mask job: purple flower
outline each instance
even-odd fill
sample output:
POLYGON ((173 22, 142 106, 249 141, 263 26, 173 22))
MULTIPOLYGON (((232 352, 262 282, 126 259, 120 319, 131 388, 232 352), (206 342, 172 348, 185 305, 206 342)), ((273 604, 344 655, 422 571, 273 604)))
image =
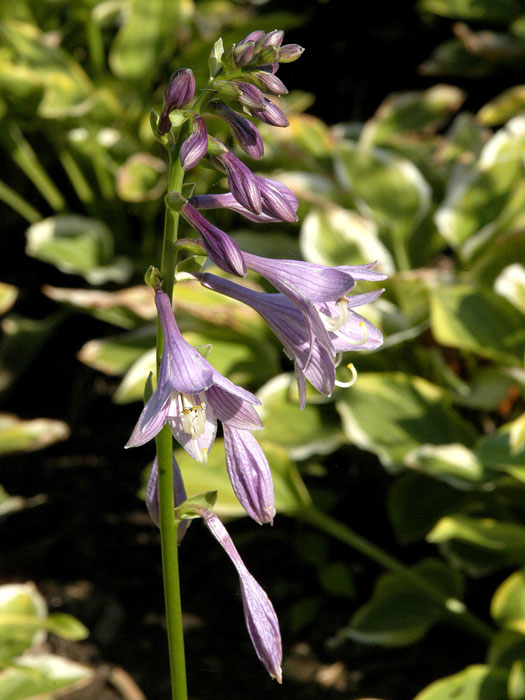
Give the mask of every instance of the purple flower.
POLYGON ((188 170, 196 166, 199 162, 206 154, 208 146, 208 139, 206 125, 204 119, 200 116, 195 116, 193 120, 193 132, 183 143, 180 150, 180 158, 183 169, 188 170))
MULTIPOLYGON (((263 204, 263 211, 258 215, 254 214, 243 207, 237 201, 230 192, 226 193, 201 195, 195 195, 187 201, 196 208, 202 210, 218 208, 227 208, 240 214, 244 217, 256 223, 265 224, 283 221, 283 219, 265 213, 264 201, 263 204)), ((294 194, 288 189, 289 195, 284 194, 293 213, 293 218, 288 219, 291 221, 297 221, 297 216, 295 213, 298 204, 294 194)))
POLYGON ((216 102, 214 106, 216 111, 229 125, 237 142, 247 155, 255 159, 259 159, 263 157, 264 153, 264 146, 260 135, 257 129, 253 123, 230 108, 222 102, 216 102))
POLYGON ((298 201, 296 197, 287 186, 277 180, 269 178, 264 178, 255 174, 255 176, 262 200, 262 212, 268 216, 279 221, 293 222, 297 221, 297 215, 298 201))
POLYGON ((189 203, 185 203, 181 210, 181 213, 191 226, 197 230, 202 237, 203 242, 209 257, 218 267, 226 272, 242 277, 246 275, 246 269, 243 256, 238 246, 232 238, 209 222, 189 203))
POLYGON ((161 135, 165 134, 170 130, 171 126, 169 115, 173 110, 182 108, 191 101, 195 92, 195 81, 193 73, 191 69, 183 68, 176 71, 171 77, 165 92, 163 109, 159 119, 158 127, 158 131, 161 135))
POLYGON ((223 166, 227 173, 229 187, 232 194, 239 203, 248 210, 255 214, 260 214, 262 210, 262 200, 257 178, 245 164, 240 161, 230 150, 216 156, 216 160, 223 166))
POLYGON ((193 506, 193 510, 202 517, 205 524, 227 554, 237 570, 239 576, 245 621, 249 634, 258 657, 270 675, 280 683, 282 679, 281 665, 282 661, 282 652, 280 632, 277 616, 271 602, 266 593, 247 569, 225 527, 216 515, 210 511, 200 506, 193 506))
POLYGON ((261 403, 254 395, 229 381, 213 368, 182 336, 175 320, 168 295, 158 289, 155 300, 164 336, 164 349, 159 370, 157 386, 144 408, 126 447, 135 447, 144 444, 156 436, 167 421, 177 441, 197 461, 205 463, 217 430, 217 419, 221 420, 226 434, 226 460, 234 489, 247 513, 259 522, 271 522, 274 513, 273 490, 270 472, 266 458, 260 449, 254 448, 255 439, 246 436, 246 431, 262 429, 262 422, 252 405, 261 403), (247 455, 247 449, 253 450, 247 455))
POLYGON ((262 30, 254 30, 245 37, 240 42, 239 40, 238 45, 242 45, 250 41, 256 43, 265 37, 265 32, 262 30))
POLYGON ((262 43, 262 47, 265 48, 271 47, 272 48, 278 48, 281 46, 284 35, 284 31, 280 30, 273 30, 266 35, 262 43))
MULTIPOLYGON (((146 505, 151 518, 155 524, 159 527, 159 506, 158 483, 158 464, 157 457, 155 457, 148 480, 146 488, 146 505)), ((173 457, 173 476, 174 504, 175 508, 185 501, 187 497, 180 469, 175 459, 173 457)), ((182 540, 186 531, 190 524, 190 520, 179 522, 177 533, 179 545, 182 540)))
POLYGON ((370 350, 379 347, 383 341, 382 334, 375 326, 351 309, 374 300, 385 290, 379 290, 364 294, 346 297, 336 302, 318 302, 313 304, 312 313, 316 313, 328 339, 332 351, 326 348, 325 335, 321 338, 305 324, 304 310, 282 294, 258 292, 210 274, 209 273, 195 275, 205 287, 239 300, 255 309, 264 319, 283 344, 286 353, 294 362, 298 382, 301 410, 305 404, 305 378, 321 393, 330 397, 335 383, 334 353, 350 350, 370 350))
POLYGON ((304 48, 296 44, 288 44, 281 47, 278 54, 277 61, 280 63, 289 63, 294 61, 301 57, 302 53, 304 52, 304 48))
POLYGON ((265 107, 265 99, 260 89, 256 86, 246 82, 236 81, 232 81, 233 85, 235 85, 240 92, 237 98, 241 104, 249 108, 264 109, 265 107))
MULTIPOLYGON (((259 67, 256 69, 250 70, 250 78, 262 92, 274 95, 283 95, 288 93, 287 89, 280 79, 272 72, 274 70, 274 66, 272 63, 268 68, 270 70, 265 70, 266 67, 259 67)), ((274 65, 278 67, 278 63, 274 65)))
POLYGON ((234 59, 235 64, 240 67, 243 67, 249 64, 252 60, 254 56, 255 50, 255 42, 250 40, 248 41, 240 42, 235 48, 233 53, 234 59))
POLYGON ((251 108, 250 112, 253 116, 270 125, 280 127, 286 127, 290 124, 285 114, 270 100, 265 98, 265 108, 263 109, 251 108))
POLYGON ((355 284, 354 278, 348 273, 340 269, 302 261, 273 259, 266 258, 247 253, 242 253, 246 266, 266 278, 272 285, 286 296, 302 311, 311 334, 316 336, 319 341, 331 354, 335 355, 333 344, 313 302, 323 302, 336 301, 344 296, 355 284))

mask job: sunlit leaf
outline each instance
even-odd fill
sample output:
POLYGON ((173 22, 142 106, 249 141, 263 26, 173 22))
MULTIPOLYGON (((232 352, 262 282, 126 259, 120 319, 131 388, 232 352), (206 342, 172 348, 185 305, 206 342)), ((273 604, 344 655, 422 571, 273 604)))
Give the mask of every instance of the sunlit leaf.
POLYGON ((6 283, 0 282, 0 314, 6 313, 13 305, 17 299, 18 293, 18 289, 14 286, 6 283))
POLYGON ((418 694, 414 700, 493 700, 507 697, 507 672, 482 665, 473 665, 454 675, 436 681, 418 694))
POLYGON ((78 215, 61 215, 46 219, 31 226, 27 231, 27 254, 38 259, 55 265, 63 272, 71 274, 81 274, 92 284, 100 284, 109 281, 125 282, 131 274, 131 263, 125 258, 113 260, 113 243, 110 231, 103 222, 78 215))
POLYGON ((262 439, 278 444, 287 450, 292 459, 303 459, 313 454, 327 454, 333 451, 343 442, 344 438, 337 419, 327 407, 308 403, 303 411, 299 411, 297 398, 293 395, 295 388, 295 377, 290 374, 281 374, 271 380, 261 388, 257 394, 262 403, 260 413, 265 426, 264 430, 259 433, 262 439))
POLYGON ((515 572, 502 583, 495 592, 491 602, 491 614, 494 620, 502 627, 513 629, 520 632, 525 633, 525 570, 520 570, 515 572))
POLYGON ((0 454, 22 451, 32 451, 37 450, 69 437, 69 428, 63 421, 41 418, 30 420, 23 420, 13 415, 2 413, 0 417, 0 454))
POLYGON ((519 366, 523 366, 525 347, 525 327, 522 314, 505 299, 486 289, 474 289, 467 285, 446 287, 432 294, 431 315, 433 333, 438 342, 446 346, 461 348, 503 363, 519 366))
MULTIPOLYGON (((37 618, 43 621, 47 616, 47 604, 32 582, 24 584, 9 584, 0 586, 0 616, 19 615, 37 618)), ((46 634, 39 628, 5 624, 0 624, 0 662, 4 663, 19 655, 36 643, 44 640, 46 634)))
POLYGON ((440 445, 453 442, 471 444, 474 434, 473 429, 450 407, 442 389, 421 378, 401 373, 361 373, 355 385, 346 391, 343 397, 337 401, 337 408, 341 415, 344 431, 348 438, 361 448, 376 453, 385 466, 400 465, 407 453, 425 443, 440 445))
POLYGON ((68 659, 49 654, 31 655, 25 654, 13 661, 11 666, 0 672, 0 696, 10 700, 23 700, 27 698, 41 697, 45 694, 54 693, 61 689, 84 686, 94 674, 92 670, 68 659))
POLYGON ((437 445, 423 444, 407 453, 404 459, 404 464, 411 468, 449 483, 457 488, 466 489, 485 482, 494 477, 492 472, 487 473, 483 465, 472 451, 463 445, 457 444, 437 445))
POLYGON ((505 298, 525 314, 525 267, 519 263, 515 263, 503 269, 496 279, 494 285, 495 292, 505 298))

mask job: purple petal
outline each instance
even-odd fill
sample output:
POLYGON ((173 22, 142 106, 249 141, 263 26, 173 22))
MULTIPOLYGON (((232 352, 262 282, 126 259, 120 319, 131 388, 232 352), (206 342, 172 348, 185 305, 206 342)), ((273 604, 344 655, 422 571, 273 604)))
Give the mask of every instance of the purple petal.
POLYGON ((191 101, 195 92, 195 81, 193 73, 190 69, 184 68, 176 71, 171 77, 165 92, 163 109, 159 119, 158 130, 161 135, 167 133, 171 127, 171 123, 169 119, 169 115, 173 110, 181 108, 191 101))
POLYGON ((265 97, 265 109, 260 109, 254 108, 250 109, 250 112, 253 116, 270 125, 278 127, 288 127, 289 122, 286 116, 277 105, 265 97))
POLYGON ((231 192, 237 201, 244 207, 255 214, 260 214, 262 210, 262 201, 256 177, 247 166, 228 150, 227 152, 216 157, 224 167, 226 171, 231 192))
POLYGON ((244 253, 244 259, 247 267, 257 272, 267 279, 280 291, 289 296, 291 290, 310 301, 325 301, 336 300, 346 294, 355 284, 352 276, 342 270, 312 263, 294 260, 285 260, 265 258, 248 253, 244 253))
POLYGON ((256 43, 265 37, 265 32, 262 30, 255 30, 250 33, 240 41, 239 40, 238 45, 244 44, 250 41, 256 43))
POLYGON ((183 216, 201 235, 209 257, 218 267, 226 272, 239 276, 246 276, 246 268, 243 256, 238 246, 232 238, 206 220, 191 204, 187 203, 180 212, 183 216))
POLYGON ((378 262, 368 263, 368 264, 352 266, 348 265, 338 266, 335 268, 349 274, 357 281, 365 280, 368 281, 381 281, 387 279, 387 275, 371 270, 378 262))
POLYGON ((282 183, 273 179, 256 176, 263 204, 263 213, 271 217, 281 221, 293 222, 297 221, 297 215, 298 201, 294 194, 282 183))
POLYGON ((376 349, 383 344, 383 336, 380 330, 376 328, 373 324, 362 316, 352 311, 349 311, 349 318, 346 324, 334 333, 330 333, 334 348, 337 352, 352 351, 371 350, 376 349))
POLYGON ((258 87, 249 83, 234 80, 232 83, 240 90, 240 94, 237 99, 243 105, 249 108, 253 108, 263 110, 265 109, 265 99, 263 94, 258 87))
MULTIPOLYGON (((157 457, 155 457, 148 480, 146 488, 146 505, 149 513, 154 523, 159 527, 159 506, 158 483, 158 462, 157 457)), ((180 469, 174 457, 173 460, 173 478, 174 500, 174 507, 178 506, 185 501, 187 497, 180 469)), ((179 544, 182 540, 186 531, 190 524, 190 520, 179 522, 177 536, 179 544)))
POLYGON ((261 447, 249 431, 236 429, 226 423, 223 424, 225 449, 227 469, 233 489, 239 501, 249 516, 260 524, 267 523, 272 523, 275 512, 272 477, 268 462, 261 447))
POLYGON ((278 620, 274 609, 267 595, 247 569, 224 526, 215 514, 203 508, 197 509, 207 527, 225 551, 235 566, 239 575, 245 620, 249 634, 258 657, 265 667, 270 675, 281 682, 282 676, 281 668, 282 658, 282 648, 278 620))
POLYGON ((278 48, 281 46, 284 35, 284 31, 280 30, 273 30, 266 35, 262 44, 263 48, 271 47, 272 48, 278 48))
POLYGON ((180 158, 183 169, 188 170, 196 166, 199 162, 206 154, 208 146, 208 141, 206 125, 204 120, 201 116, 196 116, 193 121, 193 132, 183 143, 180 150, 180 158))
MULTIPOLYGON (((182 336, 175 320, 170 300, 167 294, 160 290, 155 294, 155 300, 164 336, 164 344, 163 363, 166 356, 166 371, 172 390, 188 394, 197 394, 212 385, 215 370, 207 362, 194 347, 189 344, 182 336)), ((159 384, 163 375, 159 371, 159 384)))
POLYGON ((207 404, 211 405, 218 419, 223 423, 227 423, 231 427, 243 430, 258 430, 263 428, 262 422, 259 416, 253 407, 251 403, 247 403, 243 398, 232 394, 217 386, 213 386, 208 389, 205 394, 207 404))
POLYGON ((232 194, 228 193, 201 195, 195 195, 188 200, 189 204, 199 209, 227 208, 240 214, 251 221, 262 224, 267 223, 274 223, 282 220, 263 213, 256 215, 246 209, 236 200, 232 194))
POLYGON ((136 425, 128 441, 124 448, 138 447, 150 441, 160 432, 167 420, 173 387, 170 383, 165 382, 161 383, 161 374, 159 371, 159 382, 156 389, 144 407, 140 415, 136 425))
MULTIPOLYGON (((259 67, 259 68, 250 72, 250 77, 262 91, 269 94, 278 96, 287 94, 288 90, 279 78, 274 73, 261 69, 264 67, 259 67)), ((278 63, 274 65, 278 67, 278 63)))
POLYGON ((217 101, 215 108, 217 112, 229 125, 236 141, 243 150, 251 157, 258 160, 264 156, 264 146, 260 135, 256 127, 247 119, 238 114, 223 103, 217 101))

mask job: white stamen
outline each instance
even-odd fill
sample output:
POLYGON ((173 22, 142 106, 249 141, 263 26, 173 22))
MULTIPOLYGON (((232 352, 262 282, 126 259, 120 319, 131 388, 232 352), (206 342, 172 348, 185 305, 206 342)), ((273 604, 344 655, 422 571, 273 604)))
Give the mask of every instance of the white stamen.
POLYGON ((347 367, 350 371, 352 375, 351 379, 346 382, 342 382, 336 379, 335 384, 336 386, 344 388, 348 388, 352 386, 356 383, 357 379, 357 372, 353 364, 349 363, 347 367))
POLYGON ((186 395, 180 394, 180 414, 182 426, 185 433, 191 435, 197 461, 206 465, 209 451, 205 448, 201 448, 197 438, 205 433, 206 423, 206 403, 202 400, 195 406, 193 397, 186 395))
POLYGON ((331 317, 322 314, 322 320, 325 327, 328 331, 335 332, 339 330, 347 323, 349 315, 348 306, 348 300, 345 296, 336 301, 336 305, 338 312, 337 316, 331 317))
POLYGON ((335 367, 337 368, 341 363, 343 357, 343 353, 341 352, 337 352, 334 362, 335 367))

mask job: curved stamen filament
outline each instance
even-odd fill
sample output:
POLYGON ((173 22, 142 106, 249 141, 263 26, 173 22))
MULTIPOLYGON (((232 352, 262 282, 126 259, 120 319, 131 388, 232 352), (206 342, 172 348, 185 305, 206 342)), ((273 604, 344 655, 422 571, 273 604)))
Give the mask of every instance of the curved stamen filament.
POLYGON ((341 297, 336 303, 338 314, 334 317, 330 317, 323 314, 322 315, 323 324, 328 331, 335 332, 342 328, 347 323, 349 315, 348 306, 348 299, 345 297, 341 297))
POLYGON ((368 339, 368 329, 366 325, 365 321, 361 321, 359 325, 363 330, 363 338, 358 342, 357 342, 353 344, 357 346, 362 345, 366 343, 368 339))
POLYGON ((352 386, 356 383, 358 375, 356 370, 353 364, 349 363, 347 367, 350 371, 352 375, 350 380, 346 382, 343 382, 336 379, 335 384, 336 386, 344 388, 348 388, 352 386))

